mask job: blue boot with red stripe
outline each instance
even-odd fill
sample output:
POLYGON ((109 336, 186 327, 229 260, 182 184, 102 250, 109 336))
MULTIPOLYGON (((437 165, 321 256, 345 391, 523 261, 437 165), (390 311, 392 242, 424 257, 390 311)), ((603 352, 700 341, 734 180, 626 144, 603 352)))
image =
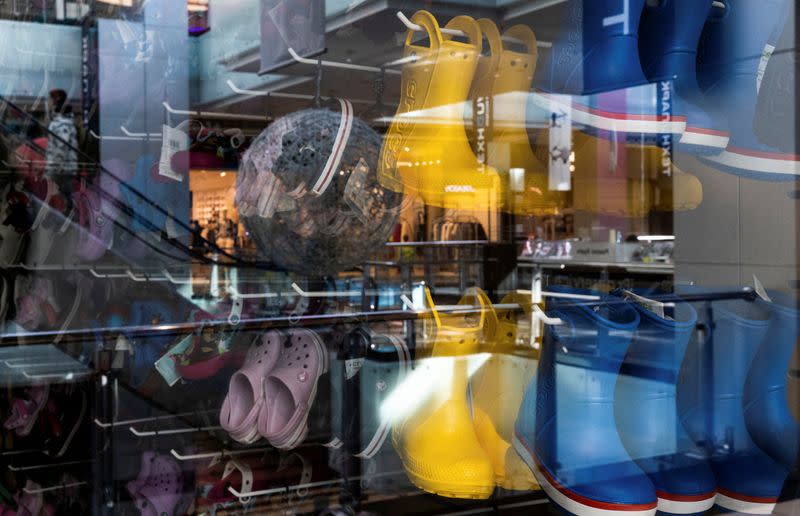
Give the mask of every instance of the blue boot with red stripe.
POLYGON ((743 401, 745 419, 749 433, 755 443, 771 457, 788 469, 793 469, 800 455, 800 422, 792 412, 792 387, 797 385, 797 357, 800 352, 800 301, 782 292, 769 291, 771 316, 768 330, 750 368, 745 385, 743 401))
POLYGON ((698 80, 707 100, 707 105, 716 108, 710 112, 720 126, 727 124, 730 131, 730 140, 725 150, 717 155, 703 158, 719 170, 739 176, 768 181, 795 181, 800 173, 800 158, 759 142, 753 131, 761 79, 783 28, 790 3, 786 0, 724 0, 724 7, 714 7, 704 29, 698 51, 698 80))
POLYGON ((760 301, 731 300, 714 302, 700 310, 700 326, 706 328, 702 333, 705 337, 690 344, 691 360, 687 357, 682 369, 677 392, 679 417, 694 442, 706 449, 717 483, 716 505, 721 511, 751 514, 770 514, 774 508, 784 482, 788 475, 788 470, 770 457, 754 443, 746 426, 744 404, 745 382, 757 352, 763 343, 769 327, 771 314, 766 302, 760 301))
POLYGON ((648 306, 648 301, 634 297, 638 295, 647 296, 649 292, 619 290, 614 292, 620 299, 633 298, 631 303, 640 314, 640 322, 622 367, 616 389, 615 408, 617 427, 623 443, 629 453, 652 481, 657 492, 659 513, 666 515, 686 515, 701 514, 713 506, 716 494, 716 481, 712 470, 702 452, 691 440, 677 417, 676 380, 691 335, 695 328, 697 313, 691 305, 674 296, 658 296, 659 301, 648 306), (666 300, 673 306, 663 305, 666 300))
POLYGON ((536 86, 541 93, 533 97, 540 99, 541 107, 556 112, 569 111, 575 124, 588 134, 604 138, 617 139, 623 134, 625 139, 638 144, 643 140, 655 143, 666 137, 679 137, 685 130, 686 118, 661 109, 664 102, 670 100, 670 92, 661 91, 656 84, 649 83, 640 64, 638 38, 639 24, 646 0, 568 0, 561 25, 563 29, 560 37, 555 40, 549 56, 537 71, 536 86), (558 95, 573 95, 565 98, 558 95))
MULTIPOLYGON (((549 498, 561 511, 578 516, 608 516, 612 515, 651 516, 656 513, 657 499, 653 484, 639 466, 630 458, 619 437, 614 416, 614 392, 621 364, 639 321, 639 316, 629 303, 619 303, 606 296, 600 304, 588 307, 584 301, 549 299, 547 314, 562 319, 562 325, 548 327, 542 347, 537 378, 527 389, 515 425, 514 447, 528 465, 549 498)), ((563 293, 600 295, 592 291, 550 287, 563 293)))
POLYGON ((713 0, 662 0, 656 3, 648 3, 645 7, 639 30, 639 42, 640 56, 646 77, 653 83, 657 83, 662 94, 671 97, 671 101, 662 103, 663 114, 680 116, 686 118, 686 130, 676 141, 675 148, 680 151, 703 155, 719 154, 726 146, 730 137, 726 126, 719 127, 702 107, 703 97, 697 82, 696 69, 697 49, 704 25, 711 11, 713 0))

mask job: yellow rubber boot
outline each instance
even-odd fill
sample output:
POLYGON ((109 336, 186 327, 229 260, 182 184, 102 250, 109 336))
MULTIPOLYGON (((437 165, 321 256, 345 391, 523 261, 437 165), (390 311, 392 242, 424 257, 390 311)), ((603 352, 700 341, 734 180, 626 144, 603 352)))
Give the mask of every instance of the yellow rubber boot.
POLYGON ((496 485, 491 461, 477 439, 467 403, 468 359, 476 353, 487 332, 487 313, 492 309, 484 303, 485 295, 472 291, 466 294, 460 304, 480 307, 477 314, 457 315, 438 314, 428 294, 428 299, 436 324, 432 356, 422 361, 417 367, 430 368, 430 375, 437 375, 440 380, 433 392, 403 421, 394 428, 393 443, 401 458, 410 480, 421 489, 442 496, 455 498, 484 499, 491 495, 496 485))
POLYGON ((412 44, 413 31, 409 31, 406 38, 404 56, 412 60, 403 67, 401 82, 402 93, 398 110, 387 134, 382 151, 379 174, 382 185, 393 190, 419 195, 426 204, 443 208, 476 210, 492 210, 503 204, 503 193, 499 176, 496 171, 479 162, 469 143, 464 125, 464 121, 469 91, 475 72, 482 43, 482 34, 476 21, 468 16, 454 17, 445 28, 460 30, 467 35, 467 42, 454 41, 450 35, 443 35, 434 16, 426 11, 417 11, 411 21, 421 26, 427 32, 429 43, 427 47, 412 44))
POLYGON ((630 217, 645 217, 651 211, 686 211, 696 209, 704 199, 702 185, 696 177, 682 171, 657 147, 616 142, 574 132, 575 170, 573 177, 573 201, 575 210, 630 217))
POLYGON ((488 141, 484 144, 477 130, 473 130, 473 140, 479 156, 481 149, 485 147, 485 162, 500 173, 505 192, 503 212, 525 215, 544 215, 557 214, 567 206, 568 193, 550 190, 548 167, 533 154, 528 133, 526 115, 528 95, 532 85, 538 57, 537 41, 534 32, 526 25, 514 25, 502 35, 523 42, 524 52, 517 52, 505 48, 500 34, 494 22, 488 19, 482 19, 477 22, 489 43, 490 53, 480 57, 471 96, 477 105, 488 105, 491 132, 482 133, 488 141))
POLYGON ((531 381, 535 381, 535 375, 538 364, 538 351, 531 348, 529 343, 531 312, 531 297, 511 292, 501 301, 501 305, 516 304, 523 308, 523 314, 511 309, 497 309, 498 327, 491 357, 472 378, 473 419, 476 433, 479 441, 492 460, 497 485, 508 490, 528 490, 537 489, 538 485, 529 467, 525 464, 511 445, 515 422, 526 388, 531 381))

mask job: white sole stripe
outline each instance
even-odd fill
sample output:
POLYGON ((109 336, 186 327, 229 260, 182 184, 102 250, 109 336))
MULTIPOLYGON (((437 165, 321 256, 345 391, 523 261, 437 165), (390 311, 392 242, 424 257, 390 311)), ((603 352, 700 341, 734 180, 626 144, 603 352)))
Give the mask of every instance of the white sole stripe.
POLYGON ((742 154, 730 150, 726 150, 717 156, 713 156, 706 158, 709 160, 731 168, 738 169, 745 171, 756 172, 792 176, 800 175, 800 161, 785 159, 787 160, 753 156, 742 154))
POLYGON ((681 501, 665 499, 659 497, 657 507, 658 511, 670 514, 694 514, 704 512, 710 509, 714 505, 716 497, 712 496, 704 500, 692 501, 681 501))
POLYGON ((681 136, 679 142, 682 144, 703 146, 724 149, 727 147, 730 137, 728 136, 712 135, 704 133, 694 132, 688 128, 681 136))
POLYGON ((515 449, 534 474, 537 481, 551 500, 568 512, 580 516, 618 516, 622 515, 631 516, 655 516, 657 508, 646 510, 609 510, 588 506, 570 498, 564 494, 549 482, 545 475, 540 472, 533 458, 530 454, 527 449, 519 440, 515 434, 513 440, 513 445, 515 449))
POLYGON ((776 504, 774 503, 761 503, 744 501, 732 498, 721 493, 717 493, 715 504, 727 510, 749 514, 760 514, 767 515, 771 514, 776 504))

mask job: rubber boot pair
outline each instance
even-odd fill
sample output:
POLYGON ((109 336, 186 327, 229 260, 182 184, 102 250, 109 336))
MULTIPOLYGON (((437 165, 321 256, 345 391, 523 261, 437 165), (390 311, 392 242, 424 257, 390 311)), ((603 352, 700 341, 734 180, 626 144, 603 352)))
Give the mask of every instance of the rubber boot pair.
POLYGON ((593 304, 573 299, 552 297, 548 299, 547 315, 561 319, 562 324, 547 327, 541 351, 537 378, 526 390, 515 426, 514 446, 528 465, 550 500, 563 512, 583 516, 613 513, 640 516, 655 515, 657 504, 656 490, 648 477, 629 455, 619 435, 615 418, 615 389, 621 366, 640 321, 639 315, 630 303, 592 291, 549 286, 549 292, 562 295, 597 296, 601 300, 593 304))
POLYGON ((639 49, 642 66, 647 79, 658 86, 661 99, 658 110, 665 116, 676 115, 686 119, 686 130, 673 141, 670 139, 658 145, 667 150, 698 155, 711 155, 720 153, 727 145, 730 136, 726 124, 721 125, 710 116, 704 108, 705 100, 697 82, 696 65, 698 44, 706 21, 711 13, 713 0, 661 0, 645 4, 639 28, 639 49))
POLYGON ((551 286, 551 293, 572 296, 597 296, 598 302, 559 296, 548 301, 548 316, 560 318, 562 324, 549 327, 543 345, 537 381, 528 388, 517 420, 514 445, 531 468, 550 499, 564 511, 576 515, 594 515, 599 510, 622 514, 699 514, 710 508, 716 499, 715 479, 710 467, 688 437, 677 418, 676 379, 697 317, 692 307, 672 296, 666 306, 620 290, 610 296, 584 290, 551 286))
MULTIPOLYGON (((716 504, 721 510, 753 514, 768 514, 772 512, 788 473, 787 469, 771 457, 754 441, 754 437, 772 439, 763 425, 776 424, 784 418, 771 416, 770 409, 776 407, 771 389, 775 386, 773 374, 779 374, 781 364, 785 375, 788 365, 784 360, 786 344, 778 340, 767 343, 766 339, 771 325, 772 311, 768 303, 762 301, 726 300, 698 305, 699 325, 702 329, 691 343, 679 378, 677 395, 679 416, 691 439, 706 450, 717 482, 716 504), (764 422, 755 422, 753 434, 749 431, 747 420, 765 416, 764 422), (763 355, 756 361, 760 348, 769 356, 763 355)), ((773 337, 781 333, 777 325, 773 337)))
POLYGON ((714 9, 704 29, 699 49, 698 78, 709 105, 715 108, 711 113, 719 125, 727 124, 730 129, 730 139, 725 150, 716 155, 704 158, 719 170, 739 176, 769 181, 794 181, 800 173, 800 161, 794 153, 786 153, 758 141, 753 131, 761 81, 784 26, 791 3, 787 0, 768 0, 760 3, 747 0, 726 0, 723 7, 714 9))
MULTIPOLYGON (((431 381, 429 392, 414 393, 415 404, 394 428, 393 442, 411 482, 421 489, 445 497, 475 499, 487 499, 495 489, 495 471, 490 457, 481 445, 470 413, 468 401, 469 371, 482 342, 496 333, 497 320, 484 293, 478 289, 469 289, 459 303, 465 309, 448 313, 439 313, 433 303, 430 292, 426 291, 428 304, 432 318, 431 325, 424 329, 432 334, 433 346, 430 358, 418 360, 417 369, 408 377, 431 381)), ((409 390, 401 396, 406 399, 412 394, 409 390)))
POLYGON ((537 127, 537 120, 527 120, 526 110, 538 59, 537 39, 533 31, 526 25, 515 25, 506 30, 502 36, 493 21, 484 18, 477 21, 489 45, 489 53, 480 57, 470 97, 473 102, 473 119, 475 123, 471 136, 476 153, 487 164, 499 172, 506 195, 502 207, 503 212, 527 215, 540 215, 557 214, 567 206, 569 183, 560 184, 550 179, 547 164, 549 159, 542 161, 534 153, 528 131, 532 127, 537 127), (523 51, 516 51, 504 46, 503 37, 517 40, 522 43, 523 51))
POLYGON ((655 292, 618 290, 612 293, 621 299, 628 299, 639 315, 640 321, 620 371, 616 386, 615 413, 617 428, 624 446, 637 465, 646 473, 655 487, 658 500, 658 511, 663 514, 702 514, 714 505, 716 494, 716 481, 712 470, 700 449, 694 444, 678 419, 676 388, 677 378, 686 353, 687 346, 697 321, 697 313, 690 304, 673 295, 657 295, 657 302, 647 297, 655 292))
MULTIPOLYGON (((580 211, 634 217, 646 216, 651 210, 660 211, 693 210, 703 201, 702 185, 697 179, 677 168, 673 162, 675 142, 680 142, 686 133, 688 113, 685 103, 676 106, 673 82, 646 76, 640 63, 640 33, 651 34, 653 23, 660 27, 654 42, 644 43, 643 58, 660 73, 678 72, 670 58, 677 49, 686 49, 691 60, 691 38, 698 39, 703 20, 701 14, 698 29, 687 28, 687 21, 672 0, 666 0, 659 9, 648 5, 644 18, 645 0, 618 1, 570 0, 566 7, 562 34, 554 43, 553 51, 537 75, 536 84, 541 93, 533 95, 528 111, 529 119, 541 119, 541 111, 548 113, 552 133, 568 115, 575 130, 573 146, 548 144, 546 152, 553 158, 570 159, 573 166, 573 206, 580 211), (655 19, 639 28, 640 20, 655 19), (675 17, 664 16, 670 11, 675 17)), ((543 134, 537 140, 537 147, 545 147, 543 134)), ((700 110, 694 110, 692 119, 701 119, 700 110)), ((696 26, 698 15, 695 9, 691 22, 696 26)), ((701 130, 693 127, 691 135, 701 130)))
POLYGON ((387 134, 381 151, 379 174, 381 184, 392 190, 420 196, 427 205, 455 209, 496 209, 504 204, 500 178, 496 171, 480 162, 470 146, 464 124, 464 116, 482 45, 482 31, 477 21, 467 16, 456 16, 446 25, 447 29, 460 30, 467 35, 467 42, 454 41, 450 34, 443 34, 435 17, 427 11, 417 11, 410 20, 424 29, 428 39, 427 47, 412 43, 415 32, 409 29, 405 42, 404 57, 409 60, 402 69, 400 105, 387 134))

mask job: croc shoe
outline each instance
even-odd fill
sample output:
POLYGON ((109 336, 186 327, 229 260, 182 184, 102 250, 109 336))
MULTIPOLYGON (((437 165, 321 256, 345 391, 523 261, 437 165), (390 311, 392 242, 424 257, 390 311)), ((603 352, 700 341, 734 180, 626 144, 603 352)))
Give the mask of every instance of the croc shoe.
POLYGON ((308 416, 316 397, 318 380, 328 369, 328 356, 324 345, 317 333, 304 329, 291 329, 280 347, 280 353, 274 365, 263 380, 263 388, 266 394, 263 407, 259 415, 257 424, 258 432, 277 448, 284 449, 294 448, 304 440, 308 431, 308 416))
POLYGON ((276 331, 268 331, 256 339, 247 353, 243 367, 231 376, 228 393, 224 400, 220 415, 220 424, 235 440, 245 443, 252 443, 260 438, 257 425, 260 412, 266 402, 265 381, 266 376, 274 367, 280 356, 283 339, 281 334, 276 331))
POLYGON ((165 455, 159 455, 153 452, 145 452, 142 456, 142 466, 138 477, 127 484, 127 488, 142 516, 159 516, 173 514, 181 503, 183 498, 183 477, 180 467, 172 457, 165 455))
POLYGON ((11 403, 11 411, 9 416, 4 423, 4 427, 8 430, 14 430, 18 436, 28 436, 35 425, 39 414, 46 404, 49 396, 49 385, 44 384, 30 387, 28 390, 28 398, 14 398, 11 403))

